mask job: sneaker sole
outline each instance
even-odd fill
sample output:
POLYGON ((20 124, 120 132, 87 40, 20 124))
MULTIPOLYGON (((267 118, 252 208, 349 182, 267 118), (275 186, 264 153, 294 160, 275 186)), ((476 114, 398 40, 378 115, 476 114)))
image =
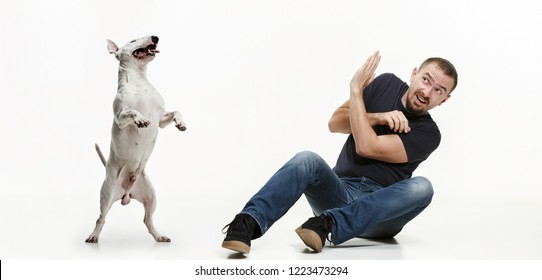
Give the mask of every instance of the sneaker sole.
POLYGON ((223 241, 222 246, 224 248, 235 251, 241 253, 248 254, 250 251, 250 247, 246 244, 242 242, 233 240, 231 241, 223 241))
POLYGON ((320 238, 317 233, 311 230, 302 228, 303 227, 298 227, 295 231, 304 243, 307 246, 313 250, 317 252, 321 252, 323 247, 322 242, 320 238))

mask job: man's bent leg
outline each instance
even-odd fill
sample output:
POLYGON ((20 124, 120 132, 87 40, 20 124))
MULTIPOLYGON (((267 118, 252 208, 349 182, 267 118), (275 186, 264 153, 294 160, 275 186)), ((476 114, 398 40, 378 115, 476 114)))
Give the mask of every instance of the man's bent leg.
POLYGON ((259 237, 265 233, 271 226, 291 208, 307 188, 326 180, 321 178, 322 174, 332 174, 335 178, 331 180, 338 181, 332 170, 323 159, 314 153, 310 152, 301 152, 296 155, 271 177, 269 181, 250 199, 242 210, 227 227, 226 237, 222 243, 222 247, 242 253, 248 253, 250 250, 251 240, 259 237))
POLYGON ((304 192, 313 185, 318 184, 323 180, 329 180, 329 171, 334 175, 330 167, 321 157, 314 153, 305 151, 297 154, 272 176, 268 182, 249 200, 241 212, 252 216, 258 223, 262 235, 293 206, 304 192))
POLYGON ((402 227, 419 214, 430 204, 433 194, 433 189, 430 181, 423 177, 416 177, 407 179, 376 191, 368 195, 356 199, 346 206, 325 211, 323 215, 329 215, 333 217, 336 225, 332 232, 333 239, 333 243, 337 245, 346 241, 354 237, 360 236, 370 238, 377 238, 392 237, 401 231, 402 227))

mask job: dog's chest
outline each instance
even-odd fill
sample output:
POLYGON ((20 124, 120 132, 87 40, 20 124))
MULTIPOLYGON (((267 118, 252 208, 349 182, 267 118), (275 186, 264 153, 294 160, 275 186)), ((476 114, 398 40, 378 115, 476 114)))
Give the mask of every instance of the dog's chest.
POLYGON ((164 103, 160 95, 156 92, 150 91, 141 93, 130 96, 134 98, 134 108, 141 112, 143 114, 150 118, 154 116, 154 115, 158 116, 159 110, 164 107, 164 103))
POLYGON ((118 100, 122 105, 122 107, 129 107, 138 110, 142 114, 148 118, 159 117, 159 113, 164 106, 164 102, 161 96, 154 88, 150 87, 139 87, 132 90, 119 92, 118 100))

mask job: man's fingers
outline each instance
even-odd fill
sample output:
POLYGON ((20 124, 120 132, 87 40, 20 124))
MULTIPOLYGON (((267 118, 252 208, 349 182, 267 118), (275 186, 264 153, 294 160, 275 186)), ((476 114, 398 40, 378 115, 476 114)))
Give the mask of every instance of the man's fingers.
POLYGON ((400 127, 399 132, 401 133, 405 132, 406 133, 410 131, 410 127, 408 125, 408 120, 401 111, 397 111, 398 120, 400 123, 400 127))
POLYGON ((359 90, 364 88, 374 80, 375 76, 375 71, 378 65, 380 60, 380 56, 379 51, 377 51, 368 57, 364 63, 356 72, 350 83, 351 89, 359 90))
POLYGON ((370 57, 370 70, 375 71, 378 65, 381 58, 381 57, 378 50, 370 57))
POLYGON ((377 51, 367 58, 363 65, 360 69, 360 71, 365 70, 372 70, 374 71, 378 65, 381 57, 379 54, 379 51, 377 51))
POLYGON ((408 125, 408 120, 401 111, 397 111, 387 112, 385 118, 387 124, 392 131, 398 133, 406 133, 410 132, 410 128, 408 125))

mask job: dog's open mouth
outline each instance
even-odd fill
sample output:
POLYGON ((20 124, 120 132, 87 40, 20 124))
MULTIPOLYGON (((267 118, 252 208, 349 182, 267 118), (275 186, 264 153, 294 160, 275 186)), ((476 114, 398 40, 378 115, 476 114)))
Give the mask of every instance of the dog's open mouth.
POLYGON ((133 51, 133 56, 140 58, 147 56, 153 56, 157 53, 159 53, 159 50, 156 49, 157 45, 155 44, 151 44, 144 48, 135 49, 137 50, 133 51))

